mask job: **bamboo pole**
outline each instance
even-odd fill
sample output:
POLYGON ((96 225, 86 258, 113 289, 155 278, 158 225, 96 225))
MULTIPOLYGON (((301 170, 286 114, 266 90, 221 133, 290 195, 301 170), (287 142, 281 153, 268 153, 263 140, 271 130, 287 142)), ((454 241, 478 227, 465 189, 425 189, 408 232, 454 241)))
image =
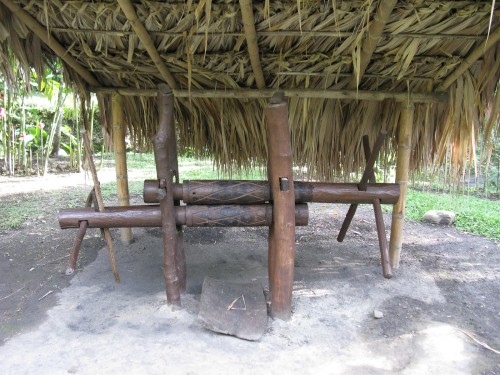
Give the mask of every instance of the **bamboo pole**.
MULTIPOLYGON (((358 189, 362 191, 366 191, 368 181, 371 180, 375 181, 374 170, 373 172, 374 166, 381 148, 383 145, 387 133, 386 129, 382 129, 374 145, 374 149, 370 151, 367 136, 363 137, 363 141, 366 164, 362 177, 358 185, 358 189)), ((348 229, 356 212, 358 204, 352 204, 349 208, 344 221, 339 232, 337 239, 338 242, 343 242, 348 229)))
MULTIPOLYGON (((92 155, 91 150, 90 140, 86 129, 82 131, 84 143, 86 151, 86 156, 90 169, 94 184, 95 193, 99 209, 100 212, 104 212, 104 204, 96 169, 95 166, 92 155)), ((113 245, 110 233, 109 228, 104 228, 104 237, 106 244, 113 274, 116 282, 118 283, 120 282, 120 278, 117 267, 114 252, 113 245)), ((84 112, 84 121, 87 122, 86 118, 86 114, 84 112)))
POLYGON ((39 38, 50 48, 67 64, 91 86, 99 86, 99 83, 92 74, 87 71, 84 67, 80 65, 77 61, 68 51, 65 47, 60 44, 54 36, 50 35, 49 31, 30 15, 29 13, 22 9, 11 0, 0 0, 7 8, 39 38))
POLYGON ((288 123, 288 109, 286 98, 274 97, 265 110, 265 117, 267 125, 268 157, 268 173, 272 191, 273 221, 269 233, 269 280, 271 296, 271 317, 290 320, 294 270, 295 234, 295 201, 293 179, 291 141, 288 123))
POLYGON ((351 89, 358 87, 369 63, 370 63, 373 54, 382 37, 384 29, 397 2, 397 0, 381 0, 379 6, 373 20, 370 25, 366 34, 366 37, 361 48, 360 55, 360 63, 358 75, 353 68, 353 74, 348 84, 348 88, 351 89))
MULTIPOLYGON (((125 141, 126 133, 126 126, 124 122, 124 117, 123 98, 117 94, 112 95, 112 129, 113 145, 115 161, 116 178, 118 201, 120 206, 129 206, 130 204, 126 154, 126 145, 125 141)), ((121 228, 120 231, 122 243, 127 245, 132 242, 132 232, 131 228, 121 228)))
POLYGON ((462 63, 434 90, 438 92, 447 90, 451 84, 452 84, 476 61, 481 57, 492 47, 496 45, 500 40, 500 27, 497 27, 494 32, 472 51, 462 62, 462 63))
POLYGON ((148 31, 139 19, 132 3, 130 0, 117 0, 120 7, 148 53, 166 83, 173 89, 177 89, 177 84, 175 79, 168 68, 163 61, 158 51, 155 46, 152 38, 148 31))
POLYGON ((401 120, 398 135, 397 163, 396 168, 396 181, 400 186, 400 198, 393 208, 391 231, 389 251, 391 261, 391 265, 394 269, 399 267, 400 257, 403 239, 404 215, 407 191, 408 178, 411 153, 411 137, 414 109, 413 104, 407 104, 403 109, 401 116, 401 120))
MULTIPOLYGON (((346 38, 352 36, 352 32, 333 31, 281 30, 275 31, 256 31, 256 37, 296 37, 319 38, 329 37, 332 38, 346 38)), ((450 34, 439 33, 382 33, 383 37, 395 39, 402 38, 427 39, 446 39, 479 40, 483 40, 487 35, 450 34)), ((111 36, 125 36, 136 35, 135 31, 125 30, 79 29, 59 27, 51 27, 51 31, 64 33, 87 34, 95 34, 111 36)), ((213 38, 228 37, 240 37, 246 35, 242 32, 209 32, 208 36, 213 38)), ((149 31, 149 35, 163 37, 184 37, 184 32, 158 31, 149 31)), ((194 32, 191 37, 206 38, 207 32, 194 32)))
POLYGON ((255 77, 257 88, 262 89, 266 87, 264 76, 260 59, 257 35, 255 25, 255 20, 253 12, 253 5, 252 0, 240 0, 240 6, 244 32, 247 43, 247 47, 250 59, 251 66, 255 77))
MULTIPOLYGON (((287 97, 308 98, 317 98, 347 100, 370 100, 375 101, 394 100, 399 102, 428 103, 442 103, 448 101, 447 93, 404 92, 353 90, 287 89, 244 89, 212 90, 208 89, 206 90, 172 90, 175 97, 180 98, 224 98, 247 99, 261 99, 272 98, 276 93, 281 92, 287 97)), ((147 96, 152 97, 157 95, 157 89, 143 89, 125 88, 93 87, 90 91, 101 94, 110 94, 117 93, 124 96, 147 96)))

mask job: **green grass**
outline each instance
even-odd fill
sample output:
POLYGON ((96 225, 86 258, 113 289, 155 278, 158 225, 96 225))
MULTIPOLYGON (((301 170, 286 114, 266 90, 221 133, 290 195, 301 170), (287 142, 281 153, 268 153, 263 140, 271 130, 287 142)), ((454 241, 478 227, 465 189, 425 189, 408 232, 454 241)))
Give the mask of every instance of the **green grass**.
POLYGON ((54 215, 54 207, 61 208, 76 208, 84 205, 88 191, 78 188, 74 188, 59 191, 39 193, 32 193, 12 196, 4 198, 0 198, 0 230, 11 229, 18 229, 26 220, 40 216, 46 218, 50 215, 54 215))
POLYGON ((32 197, 31 199, 24 199, 24 196, 23 199, 10 199, 0 198, 0 229, 13 229, 17 228, 25 221, 29 218, 34 216, 38 213, 38 208, 36 205, 36 197, 32 197))
POLYGON ((418 221, 422 221, 422 216, 429 210, 449 210, 455 212, 457 216, 454 225, 457 229, 465 232, 477 234, 494 239, 500 240, 500 202, 472 196, 460 196, 445 194, 441 194, 422 192, 409 189, 407 199, 405 216, 409 219, 418 221))

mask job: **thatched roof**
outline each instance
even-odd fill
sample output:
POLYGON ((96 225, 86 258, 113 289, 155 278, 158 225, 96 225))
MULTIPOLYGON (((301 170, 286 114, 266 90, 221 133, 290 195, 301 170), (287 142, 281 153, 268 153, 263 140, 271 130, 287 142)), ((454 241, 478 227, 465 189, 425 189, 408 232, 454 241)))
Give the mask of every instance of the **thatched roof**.
POLYGON ((53 51, 39 39, 50 41, 52 48, 63 53, 69 80, 103 94, 103 88, 124 88, 121 93, 131 95, 131 90, 144 96, 126 96, 125 105, 131 136, 139 144, 147 144, 156 127, 155 99, 150 96, 159 83, 168 82, 176 96, 176 114, 183 144, 210 155, 222 166, 259 164, 266 159, 265 129, 262 111, 272 93, 282 89, 289 97, 289 117, 296 165, 307 165, 312 174, 329 178, 333 172, 351 172, 362 162, 361 137, 367 133, 373 139, 382 127, 395 135, 403 106, 415 100, 413 168, 441 159, 452 144, 455 161, 462 162, 476 141, 479 127, 493 128, 498 125, 499 96, 495 97, 500 75, 499 6, 492 8, 493 1, 370 0, 334 1, 292 0, 270 1, 244 0, 110 1, 0 0, 0 37, 4 53, 8 44, 22 64, 40 69, 53 51), (31 24, 30 16, 38 25, 31 24))

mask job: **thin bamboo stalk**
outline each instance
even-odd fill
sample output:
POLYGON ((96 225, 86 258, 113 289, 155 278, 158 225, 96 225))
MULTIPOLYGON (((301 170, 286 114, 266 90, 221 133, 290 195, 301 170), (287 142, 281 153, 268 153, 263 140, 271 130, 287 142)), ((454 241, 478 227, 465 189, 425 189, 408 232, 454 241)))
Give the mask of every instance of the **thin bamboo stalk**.
MULTIPOLYGON (((94 184, 95 193, 99 209, 100 212, 104 212, 104 204, 96 169, 93 159, 92 154, 89 137, 87 132, 88 131, 84 130, 82 131, 84 143, 85 144, 87 161, 89 165, 94 184)), ((104 228, 104 236, 107 247, 109 257, 113 274, 116 282, 118 283, 120 282, 120 278, 117 267, 114 252, 112 240, 110 233, 109 228, 104 228)), ((85 123, 87 121, 84 119, 85 123)))
MULTIPOLYGON (((278 92, 283 92, 287 97, 306 98, 317 98, 347 100, 361 100, 382 101, 390 99, 400 102, 406 102, 411 101, 415 103, 442 103, 448 101, 448 96, 446 93, 404 92, 353 90, 334 90, 328 89, 324 90, 312 89, 264 89, 260 90, 254 89, 234 89, 226 90, 223 89, 219 90, 172 90, 175 97, 180 98, 224 98, 247 99, 262 99, 271 98, 278 92)), ((151 97, 156 96, 157 91, 153 89, 95 87, 90 90, 100 94, 110 94, 117 93, 124 96, 147 96, 151 97)))
POLYGON ((375 50, 381 39, 384 29, 397 2, 397 0, 382 0, 380 3, 376 13, 372 22, 371 22, 361 49, 359 72, 353 74, 348 85, 349 90, 358 87, 375 50))
MULTIPOLYGON (((123 98, 119 95, 116 94, 112 96, 112 129, 113 145, 115 161, 115 165, 117 189, 118 201, 120 206, 129 206, 130 204, 128 180, 127 168, 126 149, 125 136, 126 138, 126 128, 124 120, 123 98)), ((132 242, 132 232, 131 228, 121 228, 120 231, 122 243, 127 245, 132 242)))
POLYGON ((163 61, 158 51, 155 46, 152 38, 148 31, 138 18, 134 6, 130 0, 117 0, 118 3, 123 12, 146 49, 149 55, 160 73, 167 84, 173 89, 177 88, 177 84, 175 79, 168 68, 163 61))
POLYGON ((255 20, 253 12, 253 5, 252 0, 240 0, 240 6, 244 31, 252 69, 255 77, 257 88, 262 89, 266 87, 264 76, 260 59, 257 35, 255 27, 255 20))
POLYGON ((396 168, 396 181, 400 186, 400 198, 393 208, 390 243, 389 250, 391 265, 394 269, 399 267, 400 258, 403 239, 404 215, 407 191, 408 180, 411 151, 411 131, 413 120, 414 106, 408 103, 403 109, 401 116, 401 121, 398 136, 397 163, 396 168))
MULTIPOLYGON (((346 38, 352 36, 353 32, 329 31, 320 31, 281 30, 277 31, 256 31, 256 37, 296 37, 319 38, 346 38)), ((435 33, 382 33, 383 37, 395 39, 400 38, 429 39, 483 40, 488 35, 451 34, 435 33)), ((118 30, 86 29, 81 29, 58 27, 51 27, 52 32, 84 34, 86 33, 93 34, 113 36, 123 36, 136 35, 135 31, 126 30, 122 31, 118 30)), ((169 37, 184 37, 184 32, 160 31, 149 31, 150 36, 169 37)), ((213 38, 228 37, 240 37, 246 35, 242 32, 209 32, 208 36, 213 38)), ((194 32, 191 37, 205 38, 208 35, 204 32, 194 32)))
POLYGON ((490 35, 487 39, 486 39, 473 50, 452 73, 441 84, 436 87, 435 91, 438 92, 447 90, 451 84, 452 84, 476 61, 480 58, 492 47, 496 45, 500 40, 500 27, 497 27, 490 35))

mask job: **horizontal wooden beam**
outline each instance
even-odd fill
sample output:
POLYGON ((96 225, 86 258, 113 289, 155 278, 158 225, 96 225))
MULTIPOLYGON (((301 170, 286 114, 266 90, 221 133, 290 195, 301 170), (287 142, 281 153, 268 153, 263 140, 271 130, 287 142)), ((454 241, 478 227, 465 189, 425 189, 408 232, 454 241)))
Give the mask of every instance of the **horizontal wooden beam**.
POLYGON ((462 62, 438 87, 437 85, 436 91, 444 91, 448 89, 455 81, 479 59, 492 47, 497 45, 500 40, 500 25, 492 32, 488 39, 486 39, 475 48, 462 62))
MULTIPOLYGON (((353 32, 319 31, 280 30, 282 31, 257 31, 257 37, 297 37, 318 38, 327 37, 346 38, 352 36, 353 32)), ((448 39, 471 40, 480 40, 485 39, 487 35, 450 34, 438 33, 431 34, 423 33, 383 33, 382 36, 386 38, 403 38, 426 39, 448 39)), ((51 32, 72 33, 83 33, 100 34, 118 36, 124 36, 135 35, 134 31, 105 30, 77 29, 56 27, 50 27, 51 32)), ((192 37, 198 37, 202 38, 211 37, 239 37, 244 36, 244 32, 210 32, 207 34, 203 32, 192 33, 192 37)), ((166 32, 150 31, 150 36, 182 37, 186 35, 181 32, 166 32)))
MULTIPOLYGON (((393 75, 369 74, 364 73, 364 78, 368 78, 384 80, 395 80, 403 82, 410 81, 421 81, 433 83, 441 80, 428 77, 416 76, 408 76, 400 77, 393 75)), ((351 77, 353 73, 332 73, 330 74, 322 72, 279 72, 275 74, 280 76, 284 76, 323 77, 351 77)))
MULTIPOLYGON (((92 72, 106 74, 124 74, 132 76, 141 76, 145 75, 149 76, 154 75, 159 75, 158 71, 154 68, 150 67, 135 67, 135 70, 129 72, 124 70, 125 68, 118 70, 113 70, 105 68, 96 68, 92 69, 92 72)), ((439 83, 443 79, 436 79, 428 77, 418 76, 406 76, 400 77, 393 75, 369 74, 365 73, 364 78, 371 79, 388 80, 404 82, 409 81, 421 81, 431 83, 439 83)), ((314 72, 269 72, 271 75, 282 76, 316 77, 324 78, 345 77, 350 77, 353 73, 336 73, 314 72)), ((238 78, 240 73, 238 72, 222 72, 218 73, 214 73, 213 79, 217 79, 229 76, 238 78)), ((188 75, 188 71, 181 71, 178 67, 170 70, 174 77, 188 75)), ((193 70, 192 75, 193 80, 196 80, 198 76, 206 77, 206 75, 193 70)))
MULTIPOLYGON (((220 99, 224 98, 243 99, 268 99, 274 96, 276 93, 281 92, 287 97, 308 98, 337 99, 342 100, 370 100, 374 101, 393 100, 400 102, 427 103, 439 103, 448 101, 448 95, 445 93, 422 93, 377 91, 351 90, 329 90, 307 89, 236 89, 224 90, 172 90, 175 96, 181 98, 207 98, 220 99)), ((118 88, 102 87, 93 87, 90 91, 101 94, 118 94, 126 96, 156 96, 158 90, 152 89, 118 88)))

